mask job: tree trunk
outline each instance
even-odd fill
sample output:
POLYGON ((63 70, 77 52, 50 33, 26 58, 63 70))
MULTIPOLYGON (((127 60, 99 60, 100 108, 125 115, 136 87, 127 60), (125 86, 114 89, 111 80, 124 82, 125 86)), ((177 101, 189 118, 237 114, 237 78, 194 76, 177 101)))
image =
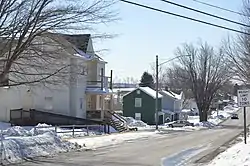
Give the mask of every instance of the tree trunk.
POLYGON ((208 120, 208 116, 207 111, 203 111, 205 112, 204 115, 203 121, 207 121, 208 120))
POLYGON ((203 110, 201 109, 199 109, 199 116, 200 120, 198 121, 203 122, 204 121, 203 118, 204 120, 203 110))

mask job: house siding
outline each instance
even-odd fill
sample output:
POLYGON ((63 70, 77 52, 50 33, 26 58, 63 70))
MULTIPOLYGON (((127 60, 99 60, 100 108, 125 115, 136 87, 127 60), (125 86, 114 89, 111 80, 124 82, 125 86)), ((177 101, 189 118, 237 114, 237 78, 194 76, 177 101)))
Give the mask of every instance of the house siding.
POLYGON ((164 95, 162 99, 162 109, 173 111, 174 111, 174 99, 171 97, 167 95, 164 95))
MULTIPOLYGON (((24 85, 16 87, 11 87, 7 89, 4 88, 0 88, 0 120, 8 122, 10 119, 9 115, 11 109, 20 109, 18 108, 30 109, 31 108, 39 110, 77 117, 86 118, 86 99, 85 92, 87 84, 87 75, 73 75, 74 71, 80 68, 76 69, 77 64, 79 64, 87 66, 87 62, 84 58, 74 56, 72 51, 71 49, 62 51, 60 53, 64 58, 61 59, 63 65, 71 64, 68 70, 68 74, 65 74, 65 77, 62 78, 62 84, 58 85, 48 84, 45 88, 43 84, 31 87, 24 85), (49 104, 44 98, 52 98, 50 105, 51 105, 51 109, 46 109, 46 104, 49 104), (27 92, 28 88, 30 90, 29 95, 27 92), (72 82, 69 80, 75 77, 72 82)), ((13 79, 11 74, 8 76, 13 79)))
MULTIPOLYGON (((136 90, 123 97, 123 115, 127 117, 131 117, 135 118, 135 113, 141 113, 141 120, 147 123, 148 124, 155 124, 155 99, 150 96, 142 91, 139 91, 142 93, 138 94, 136 92, 136 90), (142 106, 140 107, 135 107, 135 98, 141 98, 142 100, 142 106)), ((161 110, 161 99, 159 99, 158 106, 159 110, 161 110)))
POLYGON ((163 95, 165 96, 162 98, 162 109, 163 109, 176 112, 180 112, 182 108, 182 100, 178 99, 175 99, 167 95, 163 95))

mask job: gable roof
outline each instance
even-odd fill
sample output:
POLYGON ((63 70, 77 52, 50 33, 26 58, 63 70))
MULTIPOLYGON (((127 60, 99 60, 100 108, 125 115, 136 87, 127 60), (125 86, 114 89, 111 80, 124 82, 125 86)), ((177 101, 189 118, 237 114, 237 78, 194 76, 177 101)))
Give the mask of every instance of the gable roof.
POLYGON ((86 53, 88 45, 90 38, 91 35, 89 34, 76 34, 72 35, 68 34, 61 34, 66 40, 72 44, 85 53, 86 53))
MULTIPOLYGON (((153 98, 156 99, 156 91, 154 89, 147 87, 139 87, 137 88, 136 88, 132 91, 124 95, 124 97, 139 89, 140 90, 142 91, 153 98)), ((158 94, 158 98, 162 98, 163 97, 159 92, 158 94)))
POLYGON ((96 54, 95 53, 94 58, 95 58, 100 62, 102 62, 106 64, 107 63, 103 58, 96 54))
POLYGON ((181 100, 182 98, 183 92, 182 92, 179 94, 177 94, 171 91, 162 90, 160 93, 164 96, 167 95, 175 99, 181 100))

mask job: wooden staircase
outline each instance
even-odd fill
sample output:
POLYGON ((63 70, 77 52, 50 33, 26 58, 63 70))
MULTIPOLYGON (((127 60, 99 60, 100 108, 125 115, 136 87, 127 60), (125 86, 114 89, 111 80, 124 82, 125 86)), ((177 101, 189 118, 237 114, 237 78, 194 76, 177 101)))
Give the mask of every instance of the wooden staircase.
POLYGON ((129 131, 129 129, 127 125, 126 124, 126 120, 124 118, 117 114, 108 110, 105 112, 107 113, 106 116, 106 120, 110 126, 111 126, 116 130, 119 132, 122 132, 129 131))

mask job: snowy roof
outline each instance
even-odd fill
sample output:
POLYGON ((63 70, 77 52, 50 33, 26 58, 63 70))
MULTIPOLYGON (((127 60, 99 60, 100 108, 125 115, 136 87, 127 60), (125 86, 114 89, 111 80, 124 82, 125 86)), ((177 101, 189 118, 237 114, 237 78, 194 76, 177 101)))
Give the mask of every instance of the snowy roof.
MULTIPOLYGON (((140 90, 147 94, 155 99, 156 97, 156 91, 151 88, 147 87, 137 87, 139 88, 134 88, 134 90, 124 95, 125 96, 133 92, 134 91, 139 89, 140 90)), ((158 94, 158 98, 162 98, 163 97, 159 92, 158 94)))
POLYGON ((99 61, 105 63, 107 63, 103 58, 96 54, 93 56, 99 61))
POLYGON ((162 95, 167 95, 171 97, 179 100, 182 99, 183 92, 182 92, 179 94, 177 94, 171 91, 167 91, 163 90, 160 92, 164 94, 162 95))

